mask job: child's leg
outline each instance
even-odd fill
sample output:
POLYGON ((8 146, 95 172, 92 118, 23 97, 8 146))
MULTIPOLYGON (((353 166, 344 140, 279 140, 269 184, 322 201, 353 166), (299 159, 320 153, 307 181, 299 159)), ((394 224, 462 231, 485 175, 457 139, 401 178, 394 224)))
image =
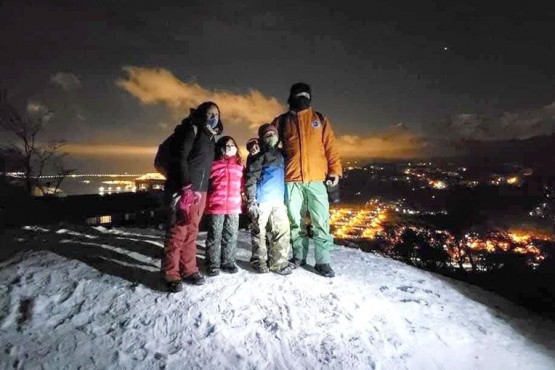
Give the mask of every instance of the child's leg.
POLYGON ((224 222, 224 215, 208 215, 208 229, 206 243, 206 263, 209 268, 220 268, 221 250, 222 233, 224 222))
POLYGON ((252 256, 250 262, 253 266, 257 267, 262 265, 266 266, 268 256, 267 249, 266 238, 268 219, 271 212, 271 206, 260 203, 258 217, 252 221, 251 233, 252 241, 252 256))
POLYGON ((289 221, 286 205, 278 205, 273 208, 270 216, 270 220, 272 231, 271 245, 269 247, 269 266, 271 271, 277 271, 288 265, 288 257, 291 248, 290 239, 290 230, 289 221))
POLYGON ((222 252, 221 261, 222 266, 231 266, 235 265, 235 260, 237 240, 239 223, 239 214, 231 214, 224 217, 222 241, 222 252))

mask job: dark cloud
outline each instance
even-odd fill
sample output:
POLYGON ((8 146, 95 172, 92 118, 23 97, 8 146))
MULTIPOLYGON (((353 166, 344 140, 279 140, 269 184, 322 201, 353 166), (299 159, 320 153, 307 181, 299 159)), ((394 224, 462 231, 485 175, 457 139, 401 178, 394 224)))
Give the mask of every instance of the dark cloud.
POLYGON ((50 82, 60 87, 66 91, 69 91, 81 87, 81 81, 74 73, 68 72, 57 72, 50 77, 50 82))
MULTIPOLYGON (((252 135, 256 126, 284 110, 289 86, 301 79, 313 85, 314 107, 330 118, 340 142, 364 145, 366 156, 407 156, 449 152, 453 146, 441 144, 447 140, 525 138, 553 131, 552 102, 555 96, 555 52, 551 35, 555 34, 555 5, 532 4, 453 1, 444 4, 433 1, 376 2, 370 5, 359 1, 299 0, 184 1, 20 1, 1 1, 2 16, 0 81, 18 100, 39 102, 55 112, 48 131, 77 143, 110 145, 130 147, 155 147, 191 107, 206 99, 214 99, 222 106, 227 132, 242 142, 252 135), (122 66, 136 66, 122 73, 122 66), (404 124, 391 129, 397 121, 404 124)), ((139 153, 147 159, 146 151, 132 150, 125 153, 139 153)), ((355 155, 346 147, 344 156, 355 155)))
POLYGON ((481 113, 457 114, 452 116, 448 119, 444 120, 436 125, 437 132, 450 139, 473 140, 509 140, 513 139, 522 140, 536 136, 553 134, 555 131, 555 102, 538 109, 513 112, 505 112, 495 115, 479 114, 481 113))

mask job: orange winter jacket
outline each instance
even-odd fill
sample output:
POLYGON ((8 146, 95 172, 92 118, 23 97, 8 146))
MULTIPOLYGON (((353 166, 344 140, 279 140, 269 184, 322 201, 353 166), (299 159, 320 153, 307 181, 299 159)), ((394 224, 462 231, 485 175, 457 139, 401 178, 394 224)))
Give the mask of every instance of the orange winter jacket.
POLYGON ((286 160, 285 177, 285 182, 301 182, 324 181, 328 175, 332 173, 342 176, 342 167, 335 140, 335 136, 330 123, 326 117, 322 116, 323 122, 311 107, 299 112, 291 111, 275 118, 272 123, 277 127, 283 147, 284 155, 286 160), (281 122, 284 127, 279 127, 281 122))

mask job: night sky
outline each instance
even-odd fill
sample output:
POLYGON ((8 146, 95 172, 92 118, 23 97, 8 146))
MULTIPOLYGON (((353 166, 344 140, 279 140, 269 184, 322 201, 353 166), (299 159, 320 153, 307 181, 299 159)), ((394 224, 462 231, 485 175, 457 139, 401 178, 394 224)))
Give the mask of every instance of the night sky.
POLYGON ((555 5, 531 5, 539 2, 513 2, 436 1, 363 2, 355 1, 101 1, 18 1, 0 1, 0 85, 8 91, 10 101, 30 113, 47 109, 54 112, 47 131, 49 136, 67 138, 72 163, 81 171, 152 171, 153 150, 191 108, 208 99, 220 104, 226 134, 234 136, 242 145, 255 133, 256 127, 284 111, 290 84, 301 80, 313 85, 313 107, 330 117, 345 159, 399 158, 451 154, 452 143, 465 139, 488 140, 524 139, 539 135, 553 135, 555 111, 555 5))

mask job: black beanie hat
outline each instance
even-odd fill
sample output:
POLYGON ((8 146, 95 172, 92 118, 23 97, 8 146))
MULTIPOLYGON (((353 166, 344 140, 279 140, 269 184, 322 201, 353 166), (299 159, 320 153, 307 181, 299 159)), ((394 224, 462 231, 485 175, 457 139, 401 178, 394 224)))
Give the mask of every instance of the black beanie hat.
POLYGON ((255 145, 259 145, 259 139, 257 138, 252 138, 247 141, 246 146, 247 151, 250 151, 253 146, 255 145))
POLYGON ((267 123, 260 126, 258 132, 259 137, 262 138, 268 131, 272 131, 277 135, 278 133, 277 128, 276 126, 269 123, 267 123))
POLYGON ((302 92, 306 92, 307 93, 312 97, 311 86, 306 83, 302 82, 298 82, 298 83, 293 84, 290 89, 290 94, 288 100, 292 99, 295 95, 302 92))

